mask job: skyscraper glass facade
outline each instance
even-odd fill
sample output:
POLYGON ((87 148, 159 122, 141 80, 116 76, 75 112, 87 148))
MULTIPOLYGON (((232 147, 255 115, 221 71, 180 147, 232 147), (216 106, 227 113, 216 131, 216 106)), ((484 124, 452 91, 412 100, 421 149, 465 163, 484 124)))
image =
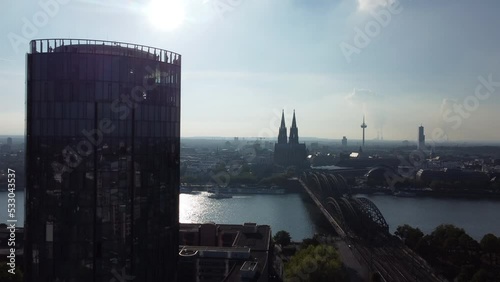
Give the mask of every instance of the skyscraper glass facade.
POLYGON ((26 126, 26 167, 27 171, 25 240, 25 281, 49 282, 58 281, 175 281, 177 264, 178 244, 180 109, 181 55, 169 51, 140 45, 96 40, 51 39, 31 41, 27 57, 26 126))

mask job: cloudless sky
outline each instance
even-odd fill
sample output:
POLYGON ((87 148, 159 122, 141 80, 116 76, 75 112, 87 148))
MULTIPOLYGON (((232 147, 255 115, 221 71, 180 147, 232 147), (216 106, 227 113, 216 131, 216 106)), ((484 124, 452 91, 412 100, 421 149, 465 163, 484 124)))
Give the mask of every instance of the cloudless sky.
POLYGON ((386 140, 417 140, 417 126, 424 125, 427 138, 446 138, 451 141, 472 140, 500 141, 499 107, 500 97, 500 16, 500 2, 493 0, 476 1, 462 0, 431 1, 427 0, 334 0, 301 1, 297 0, 58 0, 25 1, 0 1, 0 74, 0 135, 24 134, 25 98, 25 58, 29 40, 37 38, 87 38, 136 43, 170 50, 182 54, 181 136, 253 136, 277 138, 281 109, 285 110, 287 126, 291 124, 292 111, 296 110, 299 137, 311 137, 360 139, 362 116, 366 115, 367 139, 375 139, 380 132, 386 140), (52 3, 50 14, 44 22, 43 14, 48 15, 40 3, 52 3), (36 29, 27 28, 31 23, 36 29))

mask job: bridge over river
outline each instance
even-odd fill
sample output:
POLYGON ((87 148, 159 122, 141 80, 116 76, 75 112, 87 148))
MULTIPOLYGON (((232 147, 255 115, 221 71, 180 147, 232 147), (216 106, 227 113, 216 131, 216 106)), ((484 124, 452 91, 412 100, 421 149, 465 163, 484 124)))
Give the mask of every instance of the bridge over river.
POLYGON ((333 227, 337 236, 336 245, 347 245, 351 248, 339 248, 343 259, 354 256, 363 267, 371 272, 379 272, 384 281, 443 281, 434 275, 433 271, 423 259, 408 248, 398 239, 389 233, 389 227, 382 214, 373 202, 366 198, 351 196, 350 189, 342 175, 325 172, 304 172, 297 180, 333 227))

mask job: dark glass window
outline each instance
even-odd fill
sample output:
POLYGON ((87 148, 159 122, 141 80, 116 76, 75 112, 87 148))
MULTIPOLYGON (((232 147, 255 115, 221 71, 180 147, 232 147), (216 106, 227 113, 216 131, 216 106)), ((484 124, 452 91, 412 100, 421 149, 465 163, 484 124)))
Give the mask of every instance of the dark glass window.
POLYGON ((59 102, 55 102, 54 105, 54 118, 58 119, 62 118, 62 107, 63 103, 59 102))
POLYGON ((173 136, 178 137, 180 136, 180 124, 181 123, 177 122, 175 124, 175 134, 171 135, 173 136))
POLYGON ((41 55, 40 58, 40 80, 47 80, 48 67, 47 56, 48 55, 41 55))
POLYGON ((96 63, 95 75, 95 79, 98 80, 104 80, 104 63, 103 56, 96 56, 95 65, 96 63))
POLYGON ((103 64, 104 80, 107 81, 111 81, 112 79, 112 63, 111 56, 103 56, 103 64))
POLYGON ((79 112, 78 109, 78 103, 76 102, 71 102, 70 104, 69 102, 69 107, 67 108, 70 108, 70 118, 75 119, 79 118, 78 113, 79 112))
POLYGON ((47 135, 49 136, 53 136, 54 134, 54 121, 53 119, 49 119, 44 122, 47 129, 47 135))
POLYGON ((62 129, 63 135, 68 136, 73 136, 73 134, 71 134, 71 131, 70 120, 63 120, 63 127, 62 129))
POLYGON ((95 110, 95 106, 94 103, 86 103, 87 109, 87 118, 92 119, 94 119, 95 110))
POLYGON ((62 59, 61 65, 62 69, 61 70, 61 79, 68 79, 71 73, 71 65, 70 54, 60 53, 58 57, 62 59))
POLYGON ((77 101, 84 102, 87 100, 86 93, 87 95, 87 87, 88 83, 86 82, 83 82, 79 83, 79 94, 77 98, 77 101))
POLYGON ((70 78, 73 79, 78 79, 79 77, 79 68, 80 70, 79 63, 79 55, 77 54, 68 54, 69 57, 70 55, 70 78))
POLYGON ((73 82, 72 80, 70 87, 70 94, 68 98, 68 101, 77 101, 79 97, 79 84, 84 83, 80 81, 73 82))
POLYGON ((39 103, 35 103, 37 104, 32 105, 33 114, 32 115, 32 119, 36 119, 40 118, 39 103))
POLYGON ((63 120, 61 119, 57 120, 55 120, 55 131, 56 135, 62 136, 63 134, 63 120))
POLYGON ((119 99, 119 93, 120 95, 119 90, 120 90, 119 86, 119 83, 112 83, 111 95, 110 99, 112 100, 110 101, 114 101, 119 99))
POLYGON ((78 110, 78 114, 77 118, 82 119, 87 118, 86 113, 86 104, 84 103, 77 103, 78 110))
POLYGON ((87 79, 90 80, 94 80, 96 75, 95 76, 96 70, 96 60, 95 56, 89 55, 91 56, 87 56, 87 79))
POLYGON ((105 84, 104 87, 103 95, 103 99, 107 101, 110 99, 112 90, 112 83, 109 82, 105 84))
POLYGON ((86 74, 87 76, 87 55, 80 55, 78 56, 79 68, 79 72, 78 70, 80 80, 85 80, 87 79, 86 74))
POLYGON ((40 78, 41 56, 34 56, 33 59, 32 71, 33 75, 32 79, 36 80, 40 80, 40 78))
POLYGON ((115 57, 112 58, 112 79, 114 82, 118 82, 120 77, 120 58, 115 56, 115 57))
POLYGON ((153 121, 154 120, 154 116, 155 112, 154 109, 154 105, 147 105, 148 115, 148 119, 149 121, 153 121))
POLYGON ((47 100, 50 101, 54 101, 54 83, 53 81, 49 81, 44 83, 44 90, 47 94, 47 100))
POLYGON ((78 123, 77 134, 80 134, 83 129, 87 129, 88 131, 88 128, 86 128, 86 120, 82 119, 78 120, 78 123))
POLYGON ((35 136, 40 135, 40 120, 34 120, 32 123, 32 127, 33 133, 35 136))
POLYGON ((96 83, 94 82, 89 82, 85 83, 85 101, 94 101, 95 97, 94 90, 95 92, 96 87, 96 83))
POLYGON ((63 115, 62 117, 63 119, 67 119, 71 118, 71 109, 70 104, 68 101, 67 103, 63 103, 63 113, 62 111, 63 115))
POLYGON ((60 97, 62 101, 68 101, 70 96, 71 91, 70 88, 70 83, 68 82, 61 82, 62 86, 62 90, 61 97, 60 97))
POLYGON ((32 81, 31 84, 32 89, 31 93, 31 97, 33 100, 34 101, 39 101, 41 100, 40 93, 41 89, 40 82, 38 81, 32 81))
POLYGON ((43 118, 47 118, 47 104, 48 103, 42 102, 40 104, 40 117, 43 118))
POLYGON ((98 81, 98 82, 95 83, 95 97, 96 101, 102 101, 104 99, 103 86, 103 82, 98 81))

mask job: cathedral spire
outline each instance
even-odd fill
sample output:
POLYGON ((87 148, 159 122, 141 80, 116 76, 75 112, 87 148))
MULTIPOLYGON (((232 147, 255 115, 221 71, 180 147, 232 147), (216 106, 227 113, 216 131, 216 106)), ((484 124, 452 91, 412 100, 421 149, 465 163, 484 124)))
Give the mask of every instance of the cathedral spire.
POLYGON ((283 109, 282 112, 281 124, 280 128, 286 128, 285 124, 284 111, 283 109))
POLYGON ((296 124, 295 109, 293 113, 292 125, 290 129, 289 143, 292 144, 297 144, 299 143, 298 138, 298 129, 296 124))
POLYGON ((290 128, 297 128, 296 124, 295 109, 293 112, 292 127, 290 128))
POLYGON ((278 143, 281 144, 286 144, 287 142, 287 130, 285 125, 284 110, 282 110, 282 115, 281 124, 279 130, 278 143))

